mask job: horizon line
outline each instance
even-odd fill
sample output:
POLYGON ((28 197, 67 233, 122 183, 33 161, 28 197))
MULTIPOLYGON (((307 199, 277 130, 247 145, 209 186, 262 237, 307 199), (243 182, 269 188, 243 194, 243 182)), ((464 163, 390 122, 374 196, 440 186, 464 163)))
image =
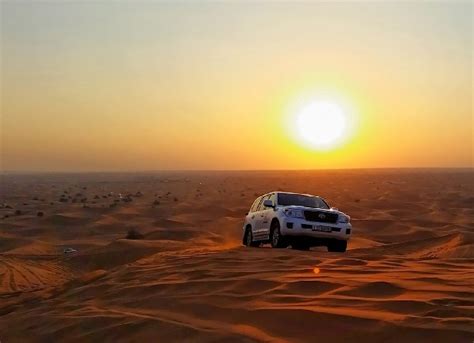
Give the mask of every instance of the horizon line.
POLYGON ((115 173, 117 174, 122 173, 126 174, 135 173, 169 173, 176 172, 180 173, 187 172, 191 173, 196 172, 282 172, 315 171, 339 171, 362 170, 473 170, 474 166, 446 167, 421 167, 363 167, 341 168, 312 168, 290 169, 154 169, 132 170, 82 170, 80 171, 64 170, 0 170, 0 175, 17 174, 99 174, 106 173, 111 174, 115 173))

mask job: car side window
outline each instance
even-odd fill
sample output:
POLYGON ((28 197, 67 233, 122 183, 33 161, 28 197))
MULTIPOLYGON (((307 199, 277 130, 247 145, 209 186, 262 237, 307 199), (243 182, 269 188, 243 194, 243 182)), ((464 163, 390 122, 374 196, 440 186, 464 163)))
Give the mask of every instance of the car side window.
POLYGON ((252 206, 251 207, 250 212, 256 212, 259 204, 261 200, 262 197, 258 197, 254 202, 252 206))
POLYGON ((270 197, 270 201, 271 199, 273 203, 276 207, 277 203, 277 200, 276 193, 272 193, 270 197))
POLYGON ((263 206, 263 202, 271 197, 269 196, 271 195, 267 195, 263 197, 262 198, 259 204, 257 211, 261 211, 267 209, 263 206))

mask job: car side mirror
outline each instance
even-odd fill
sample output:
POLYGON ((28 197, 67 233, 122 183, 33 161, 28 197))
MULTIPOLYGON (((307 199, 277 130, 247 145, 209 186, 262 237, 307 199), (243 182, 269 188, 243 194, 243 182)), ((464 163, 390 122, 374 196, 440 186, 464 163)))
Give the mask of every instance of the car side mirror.
POLYGON ((265 207, 269 207, 273 208, 274 206, 273 201, 269 199, 265 199, 267 200, 264 200, 263 205, 265 207))
POLYGON ((329 209, 336 211, 338 211, 338 208, 334 207, 332 207, 329 209))

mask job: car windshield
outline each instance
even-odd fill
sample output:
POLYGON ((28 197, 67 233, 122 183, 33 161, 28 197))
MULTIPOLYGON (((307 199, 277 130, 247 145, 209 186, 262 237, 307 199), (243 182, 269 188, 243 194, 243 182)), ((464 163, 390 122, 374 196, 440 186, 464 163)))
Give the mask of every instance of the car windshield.
POLYGON ((329 209, 328 205, 322 198, 315 196, 311 196, 298 194, 284 193, 278 193, 278 205, 285 206, 289 206, 293 205, 298 206, 302 206, 316 208, 329 209))

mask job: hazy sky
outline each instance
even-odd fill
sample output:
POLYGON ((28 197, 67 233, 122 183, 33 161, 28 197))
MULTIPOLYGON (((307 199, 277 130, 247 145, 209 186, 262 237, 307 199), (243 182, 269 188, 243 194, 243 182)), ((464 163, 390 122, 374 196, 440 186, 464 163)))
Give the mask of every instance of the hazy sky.
POLYGON ((269 169, 375 167, 473 167, 472 68, 473 56, 473 2, 352 2, 260 3, 248 1, 227 3, 165 2, 114 2, 105 0, 84 2, 1 2, 2 169, 7 170, 34 170, 47 171, 194 169, 269 169), (347 108, 356 123, 352 136, 341 146, 322 152, 309 149, 289 134, 288 124, 297 103, 315 98, 331 101, 347 108))

